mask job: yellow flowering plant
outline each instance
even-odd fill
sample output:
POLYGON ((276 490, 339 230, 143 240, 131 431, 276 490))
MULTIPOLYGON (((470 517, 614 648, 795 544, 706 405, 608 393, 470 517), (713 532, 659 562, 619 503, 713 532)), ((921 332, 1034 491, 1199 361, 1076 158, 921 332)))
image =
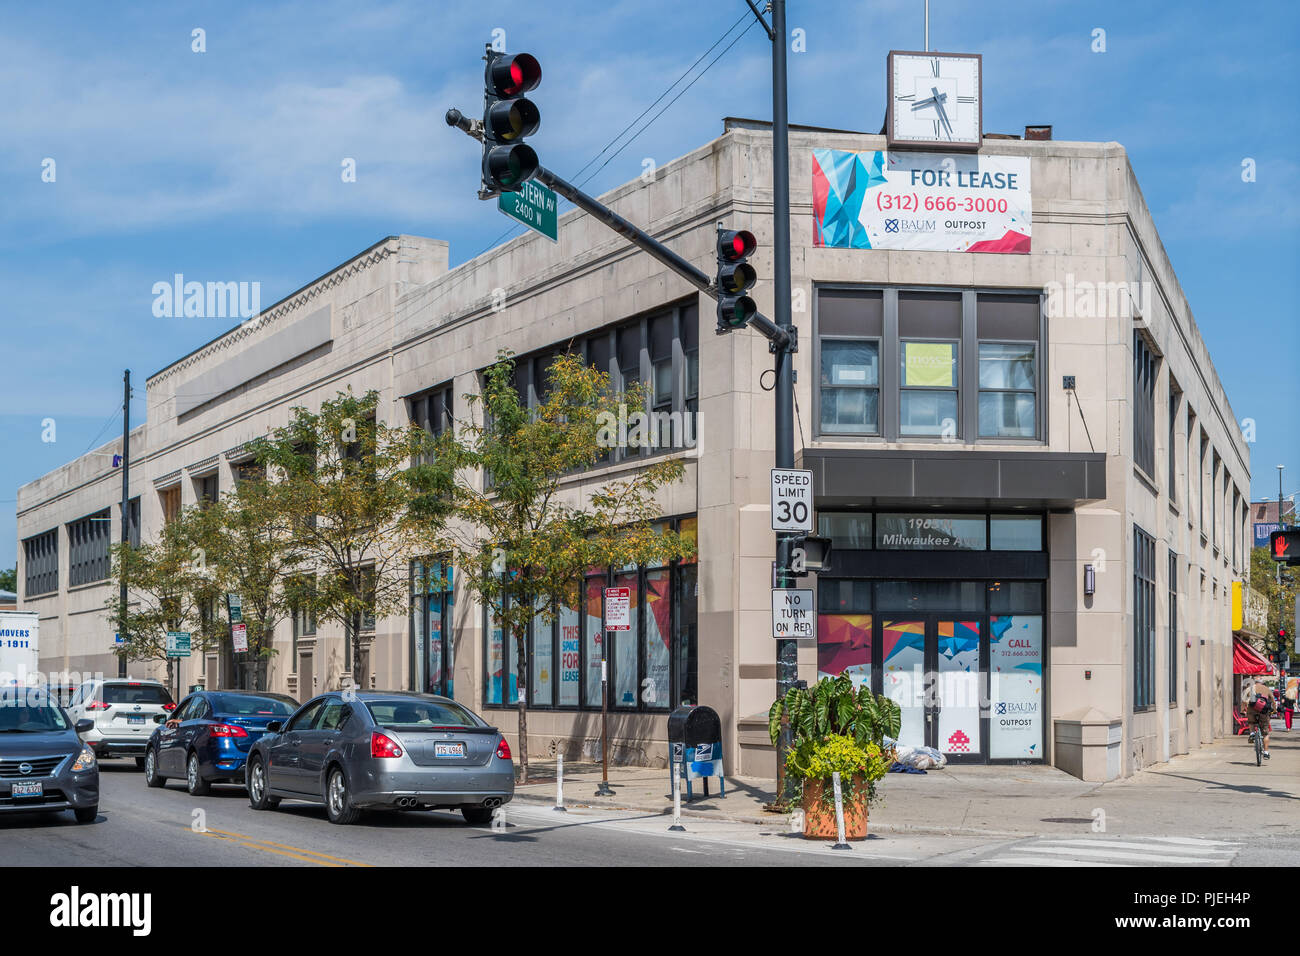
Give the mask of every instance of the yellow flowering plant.
MULTIPOLYGON (((867 742, 860 747, 851 736, 832 734, 818 739, 800 738, 787 753, 786 764, 787 773, 801 782, 810 779, 830 781, 835 772, 839 772, 843 797, 848 801, 864 794, 869 803, 876 799, 876 784, 888 771, 892 754, 886 753, 877 743, 867 742)), ((823 788, 823 802, 833 802, 833 788, 823 788)))

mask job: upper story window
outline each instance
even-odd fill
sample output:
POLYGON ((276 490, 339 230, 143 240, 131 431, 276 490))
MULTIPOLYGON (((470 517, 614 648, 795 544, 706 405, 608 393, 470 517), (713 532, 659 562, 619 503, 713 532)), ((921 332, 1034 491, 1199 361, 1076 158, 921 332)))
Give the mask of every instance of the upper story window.
POLYGON ((817 419, 820 436, 877 436, 889 441, 938 438, 970 441, 1041 441, 1043 434, 1039 396, 1042 373, 1043 310, 1041 294, 1014 294, 973 291, 819 288, 816 323, 817 419))
POLYGON ((213 471, 212 473, 194 478, 194 485, 197 499, 200 506, 217 502, 219 494, 219 477, 217 472, 213 471))
POLYGON ((608 375, 612 391, 625 392, 641 384, 646 398, 645 412, 651 414, 648 441, 658 441, 657 447, 616 447, 602 453, 597 465, 694 445, 699 432, 694 417, 698 412, 699 389, 698 350, 698 306, 692 302, 631 320, 574 339, 567 343, 515 358, 514 385, 521 403, 533 409, 547 400, 550 369, 557 357, 566 351, 582 356, 588 365, 608 375))
POLYGON ((69 586, 73 587, 107 579, 110 572, 110 512, 106 509, 68 524, 69 548, 69 586))
POLYGON ((1133 389, 1133 410, 1134 462, 1149 476, 1155 476, 1155 429, 1154 422, 1155 400, 1155 384, 1157 373, 1157 360, 1139 331, 1135 330, 1133 337, 1134 380, 1133 389))
POLYGON ((451 427, 453 420, 453 384, 447 383, 439 387, 412 396, 409 400, 410 421, 424 430, 429 436, 435 440, 451 427))
POLYGON ((158 491, 159 500, 165 524, 169 524, 177 517, 181 509, 181 485, 175 485, 158 491))
POLYGON ((56 592, 59 586, 58 581, 58 528, 23 540, 25 567, 24 597, 29 598, 33 596, 56 592))
POLYGON ((1176 452, 1177 438, 1176 434, 1179 410, 1180 394, 1171 377, 1169 390, 1167 436, 1167 494, 1171 505, 1176 505, 1178 497, 1176 479, 1176 452))

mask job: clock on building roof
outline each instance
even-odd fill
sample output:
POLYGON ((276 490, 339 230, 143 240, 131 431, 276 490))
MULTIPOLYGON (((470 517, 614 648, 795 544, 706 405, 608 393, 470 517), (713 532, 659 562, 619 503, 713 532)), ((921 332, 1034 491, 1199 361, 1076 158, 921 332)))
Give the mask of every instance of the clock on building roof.
POLYGON ((891 51, 888 56, 886 132, 890 148, 941 148, 949 150, 977 150, 982 144, 982 55, 932 52, 891 51))

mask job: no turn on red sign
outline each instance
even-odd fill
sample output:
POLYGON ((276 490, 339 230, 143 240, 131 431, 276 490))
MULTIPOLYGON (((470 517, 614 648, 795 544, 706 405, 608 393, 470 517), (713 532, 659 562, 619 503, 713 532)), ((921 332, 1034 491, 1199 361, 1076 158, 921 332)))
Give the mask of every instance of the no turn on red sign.
POLYGON ((773 637, 779 639, 797 639, 814 637, 814 598, 812 589, 794 589, 772 588, 772 602, 773 637))
POLYGON ((777 531, 810 533, 813 529, 813 473, 807 470, 787 469, 771 469, 771 529, 777 531))

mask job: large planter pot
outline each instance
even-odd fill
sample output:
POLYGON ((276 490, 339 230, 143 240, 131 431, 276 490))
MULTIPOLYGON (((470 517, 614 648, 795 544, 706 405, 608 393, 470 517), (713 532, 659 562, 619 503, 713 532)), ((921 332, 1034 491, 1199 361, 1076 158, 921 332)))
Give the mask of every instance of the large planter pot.
MULTIPOLYGON (((829 780, 805 779, 803 789, 804 837, 811 839, 838 839, 838 833, 833 798, 833 782, 829 780)), ((868 809, 865 791, 852 798, 845 791, 843 802, 844 827, 847 839, 866 839, 868 825, 868 809)), ((863 787, 864 781, 860 776, 854 778, 855 787, 863 787)))

